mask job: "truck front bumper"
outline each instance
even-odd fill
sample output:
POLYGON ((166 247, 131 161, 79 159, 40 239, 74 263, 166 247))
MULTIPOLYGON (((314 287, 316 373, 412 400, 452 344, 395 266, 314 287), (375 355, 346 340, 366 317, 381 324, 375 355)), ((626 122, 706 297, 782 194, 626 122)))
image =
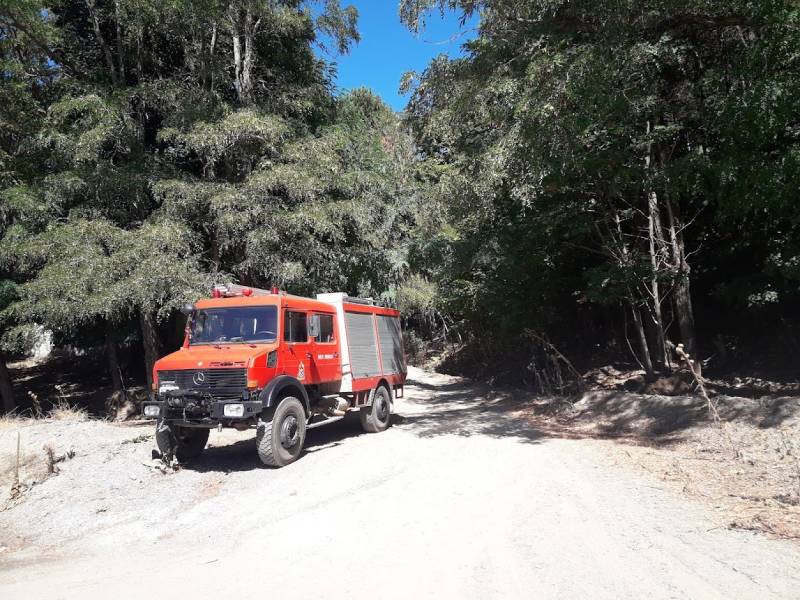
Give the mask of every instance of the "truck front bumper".
POLYGON ((254 401, 232 400, 216 400, 206 401, 201 408, 195 407, 189 408, 182 406, 176 406, 168 400, 158 400, 152 399, 142 403, 142 413, 145 418, 157 419, 167 422, 177 421, 186 422, 195 422, 199 425, 215 426, 219 423, 247 420, 259 415, 263 409, 263 403, 258 400, 254 401))

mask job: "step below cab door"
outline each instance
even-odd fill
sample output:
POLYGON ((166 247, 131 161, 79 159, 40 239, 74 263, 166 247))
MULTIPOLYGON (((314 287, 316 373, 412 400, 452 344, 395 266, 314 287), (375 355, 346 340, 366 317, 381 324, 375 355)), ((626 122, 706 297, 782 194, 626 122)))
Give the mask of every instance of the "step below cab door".
POLYGON ((309 331, 312 347, 312 375, 316 383, 323 383, 340 381, 342 377, 341 362, 339 347, 339 338, 336 325, 335 313, 314 312, 309 317, 309 331))

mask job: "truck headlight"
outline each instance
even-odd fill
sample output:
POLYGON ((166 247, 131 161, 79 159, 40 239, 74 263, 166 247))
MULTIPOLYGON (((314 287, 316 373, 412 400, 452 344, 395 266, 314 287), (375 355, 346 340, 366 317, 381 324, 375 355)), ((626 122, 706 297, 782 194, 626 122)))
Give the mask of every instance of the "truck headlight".
POLYGON ((225 417, 242 417, 244 414, 244 405, 240 403, 233 403, 231 404, 225 404, 224 407, 223 413, 225 417))
POLYGON ((157 405, 146 405, 144 408, 144 415, 148 417, 158 417, 160 413, 160 407, 157 405))

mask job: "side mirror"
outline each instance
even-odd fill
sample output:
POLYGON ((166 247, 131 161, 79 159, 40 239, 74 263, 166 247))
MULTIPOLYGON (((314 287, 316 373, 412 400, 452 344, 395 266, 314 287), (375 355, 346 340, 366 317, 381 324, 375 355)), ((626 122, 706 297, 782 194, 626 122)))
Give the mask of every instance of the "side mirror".
POLYGON ((181 308, 181 312, 188 317, 192 315, 196 310, 196 309, 195 305, 191 304, 187 304, 182 307, 181 308))
POLYGON ((309 337, 318 338, 320 329, 320 320, 319 315, 312 315, 309 319, 309 332, 308 330, 309 337))

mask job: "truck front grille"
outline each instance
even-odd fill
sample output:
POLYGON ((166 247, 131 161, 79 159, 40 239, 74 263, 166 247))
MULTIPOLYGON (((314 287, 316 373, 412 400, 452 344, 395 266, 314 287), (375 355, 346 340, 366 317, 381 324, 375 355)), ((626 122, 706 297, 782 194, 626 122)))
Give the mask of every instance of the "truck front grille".
POLYGON ((170 381, 181 390, 191 390, 206 393, 216 398, 235 398, 240 396, 242 391, 247 387, 246 369, 189 369, 187 370, 176 370, 162 371, 158 372, 159 386, 170 381))

